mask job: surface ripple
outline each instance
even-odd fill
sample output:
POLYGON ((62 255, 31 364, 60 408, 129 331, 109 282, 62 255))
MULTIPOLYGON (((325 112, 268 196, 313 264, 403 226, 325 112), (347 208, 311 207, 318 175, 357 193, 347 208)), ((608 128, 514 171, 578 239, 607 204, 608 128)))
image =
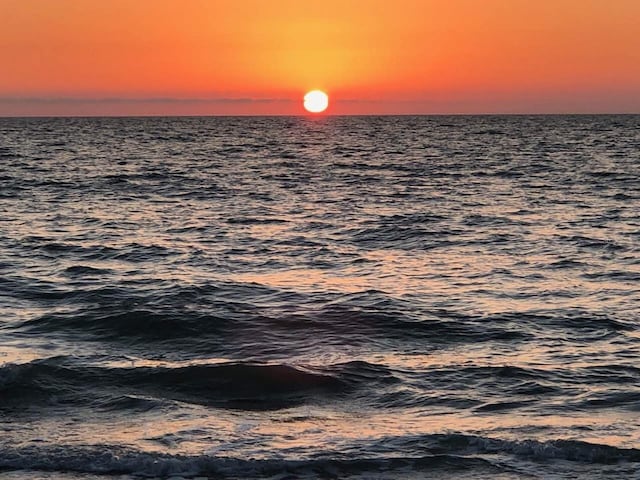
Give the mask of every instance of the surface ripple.
POLYGON ((83 476, 261 478, 636 478, 639 469, 640 341, 638 313, 640 297, 640 116, 326 117, 0 119, 0 468, 11 478, 79 478, 83 476))

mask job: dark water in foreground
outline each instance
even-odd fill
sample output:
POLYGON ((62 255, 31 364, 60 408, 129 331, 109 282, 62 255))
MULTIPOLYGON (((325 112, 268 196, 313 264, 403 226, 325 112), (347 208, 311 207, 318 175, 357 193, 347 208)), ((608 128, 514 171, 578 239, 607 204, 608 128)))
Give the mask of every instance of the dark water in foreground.
POLYGON ((0 119, 0 478, 208 477, 215 478, 424 478, 467 479, 640 478, 640 116, 534 117, 397 117, 105 119, 0 119))

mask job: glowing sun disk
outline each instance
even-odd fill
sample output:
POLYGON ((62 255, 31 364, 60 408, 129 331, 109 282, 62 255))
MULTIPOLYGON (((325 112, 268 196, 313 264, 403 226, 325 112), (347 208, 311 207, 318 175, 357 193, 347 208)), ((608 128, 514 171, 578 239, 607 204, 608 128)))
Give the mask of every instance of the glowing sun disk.
POLYGON ((314 113, 319 113, 324 111, 328 107, 329 99, 327 94, 319 90, 314 90, 307 93, 304 97, 304 108, 308 111, 314 113))

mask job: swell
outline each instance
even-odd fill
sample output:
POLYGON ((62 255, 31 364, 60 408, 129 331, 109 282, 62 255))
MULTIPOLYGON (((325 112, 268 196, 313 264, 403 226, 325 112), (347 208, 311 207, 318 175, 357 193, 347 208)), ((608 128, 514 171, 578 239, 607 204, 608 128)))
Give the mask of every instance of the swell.
MULTIPOLYGON (((177 341, 186 352, 210 353, 231 352, 247 355, 247 350, 255 347, 256 355, 267 348, 290 348, 289 353, 324 343, 343 343, 346 337, 354 345, 395 341, 432 346, 461 343, 490 342, 521 342, 536 338, 552 338, 559 333, 578 342, 598 338, 621 336, 635 329, 634 320, 609 312, 597 312, 578 309, 536 310, 525 312, 506 312, 489 315, 473 315, 445 309, 425 308, 374 290, 351 294, 303 294, 287 290, 270 289, 253 284, 236 283, 162 287, 162 283, 153 281, 140 287, 60 288, 49 282, 0 279, 9 291, 19 292, 18 298, 58 304, 65 307, 65 311, 46 313, 5 327, 17 332, 43 334, 109 342, 135 346, 137 350, 177 341), (254 342, 256 336, 264 337, 268 342, 254 342)), ((94 269, 73 269, 71 275, 97 275, 94 269)))
POLYGON ((393 381, 393 377, 384 367, 362 362, 352 362, 332 365, 323 369, 279 364, 236 363, 198 364, 181 367, 141 367, 121 368, 82 365, 74 357, 56 357, 18 365, 8 364, 0 368, 0 390, 3 396, 3 409, 10 409, 51 405, 97 406, 112 409, 138 409, 170 402, 184 402, 221 408, 251 410, 273 410, 290 407, 307 402, 315 402, 338 395, 344 395, 357 389, 383 382, 393 381))
POLYGON ((276 410, 304 404, 350 401, 376 408, 391 408, 395 409, 437 407, 472 413, 514 411, 578 412, 615 408, 636 411, 640 393, 633 387, 640 378, 640 369, 627 365, 604 365, 597 367, 539 369, 510 366, 471 366, 431 367, 407 369, 362 361, 352 361, 319 367, 313 366, 251 362, 195 363, 184 366, 145 366, 115 367, 87 362, 87 358, 69 357, 53 357, 22 364, 7 364, 0 368, 0 390, 3 400, 0 409, 18 413, 22 411, 39 412, 41 407, 94 407, 106 410, 143 410, 174 405, 178 402, 228 409, 253 410, 276 410), (557 398, 567 398, 560 405, 557 398))
POLYGON ((115 341, 119 342, 144 340, 148 341, 161 340, 173 340, 183 338, 192 338, 196 341, 204 335, 219 333, 223 322, 221 318, 210 315, 193 313, 187 314, 170 314, 141 309, 121 312, 105 313, 100 307, 82 313, 64 314, 48 314, 32 320, 25 321, 20 327, 27 331, 37 333, 61 333, 68 332, 75 333, 86 338, 91 337, 107 341, 115 341))
MULTIPOLYGON (((518 327, 517 323, 492 323, 476 317, 468 317, 452 314, 404 311, 393 308, 381 309, 376 306, 364 307, 342 304, 299 313, 264 310, 257 305, 245 302, 217 300, 197 308, 171 303, 169 299, 158 299, 145 304, 144 299, 131 296, 128 301, 106 307, 77 308, 70 312, 49 313, 11 325, 12 331, 22 334, 42 334, 88 341, 99 341, 131 347, 138 351, 161 348, 167 351, 178 343, 183 352, 258 356, 273 349, 281 350, 283 355, 334 344, 341 345, 347 337, 351 345, 378 344, 388 342, 404 342, 435 346, 447 344, 498 341, 502 342, 527 340, 532 334, 518 327), (128 307, 134 298, 139 306, 131 311, 128 307), (262 338, 264 342, 256 342, 256 338, 262 338)), ((69 297, 63 292, 48 291, 47 296, 58 295, 63 298, 69 297)))
POLYGON ((581 334, 587 334, 594 331, 606 331, 615 334, 619 334, 636 329, 635 323, 631 319, 623 318, 610 312, 590 311, 574 308, 576 309, 546 310, 536 310, 520 313, 508 312, 487 316, 486 321, 490 323, 515 323, 537 333, 543 331, 553 335, 554 330, 564 330, 569 334, 577 337, 581 334))
POLYGON ((67 242, 47 242, 34 245, 31 255, 37 252, 47 258, 69 258, 84 261, 95 262, 112 260, 116 260, 135 263, 150 262, 166 258, 172 255, 179 255, 179 251, 158 245, 146 245, 135 242, 116 247, 108 246, 100 244, 89 245, 67 242))
POLYGON ((619 448, 606 445, 567 440, 554 440, 543 442, 533 440, 513 441, 458 434, 435 434, 406 439, 384 439, 394 444, 411 443, 417 454, 408 456, 384 455, 351 454, 349 458, 340 453, 325 452, 319 459, 244 459, 203 455, 187 455, 145 452, 121 446, 107 445, 74 446, 70 445, 28 446, 3 445, 0 454, 0 469, 123 475, 127 474, 144 477, 165 477, 176 476, 193 477, 207 475, 219 478, 262 478, 285 475, 300 478, 343 478, 366 474, 375 476, 390 473, 401 476, 417 472, 448 473, 470 471, 488 476, 516 472, 507 466, 509 462, 493 460, 505 456, 538 462, 538 472, 553 471, 554 462, 566 461, 588 466, 596 473, 599 465, 620 464, 623 471, 626 464, 640 462, 640 450, 619 448))
POLYGON ((405 457, 338 459, 326 458, 311 460, 262 459, 247 460, 203 455, 193 456, 147 453, 109 445, 88 447, 42 447, 4 448, 0 456, 0 470, 26 470, 48 472, 70 472, 87 474, 120 475, 160 478, 212 476, 218 478, 343 478, 370 473, 379 475, 388 472, 408 473, 418 471, 459 471, 472 470, 476 472, 497 473, 503 470, 482 459, 442 455, 425 456, 419 458, 405 457))

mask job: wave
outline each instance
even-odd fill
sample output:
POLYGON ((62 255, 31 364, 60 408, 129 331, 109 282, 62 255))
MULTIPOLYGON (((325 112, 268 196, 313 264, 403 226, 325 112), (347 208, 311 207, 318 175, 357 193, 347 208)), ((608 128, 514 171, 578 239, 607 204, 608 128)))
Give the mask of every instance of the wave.
POLYGON ((70 277, 80 277, 89 276, 108 275, 112 273, 112 270, 103 268, 97 268, 85 265, 76 265, 68 267, 64 270, 64 274, 70 277))
POLYGON ((442 309, 425 311, 377 292, 365 292, 344 296, 339 300, 324 307, 313 319, 318 323, 326 323, 331 327, 348 333, 352 328, 355 333, 367 334, 371 338, 382 337, 389 339, 412 341, 430 340, 434 342, 450 343, 528 339, 531 335, 516 326, 498 322, 492 323, 480 317, 460 314, 442 309))
POLYGON ((145 367, 115 368, 81 365, 72 357, 55 357, 23 364, 9 364, 0 368, 0 391, 3 395, 3 408, 13 409, 27 405, 67 404, 93 406, 109 409, 149 409, 169 402, 184 402, 229 409, 254 410, 275 410, 346 394, 357 389, 381 383, 395 382, 394 376, 384 367, 364 362, 350 362, 319 368, 278 364, 238 363, 197 364, 181 367, 145 367))
POLYGON ((541 310, 518 313, 519 312, 506 312, 485 317, 486 321, 493 324, 510 323, 519 324, 521 328, 525 327, 534 330, 548 330, 550 334, 554 329, 563 329, 574 335, 596 331, 608 331, 613 333, 631 331, 636 328, 635 323, 625 318, 619 318, 610 314, 579 309, 564 309, 560 310, 541 310))
POLYGON ((56 258, 62 258, 66 257, 87 260, 101 261, 108 260, 117 260, 135 263, 139 263, 151 261, 156 261, 161 258, 165 258, 171 255, 175 255, 179 253, 175 250, 170 249, 166 247, 157 245, 145 245, 134 242, 120 247, 114 247, 102 245, 82 245, 70 243, 50 242, 34 246, 35 249, 46 255, 50 255, 56 258))
POLYGON ((417 472, 446 473, 470 471, 479 476, 520 473, 519 478, 530 476, 517 471, 499 458, 505 455, 538 462, 537 473, 551 473, 557 460, 584 464, 592 474, 597 474, 598 465, 620 464, 621 470, 628 470, 621 462, 634 464, 640 462, 640 450, 619 448, 611 446, 570 440, 556 440, 541 442, 533 440, 513 441, 457 434, 435 434, 411 439, 412 443, 420 443, 423 453, 412 456, 399 456, 392 454, 371 456, 341 453, 325 453, 321 458, 305 459, 246 459, 205 455, 187 455, 146 452, 116 445, 34 445, 20 446, 6 445, 0 448, 0 469, 111 475, 133 475, 143 477, 180 477, 213 476, 220 478, 280 478, 284 475, 299 478, 359 478, 363 475, 375 475, 380 478, 395 478, 417 472))
POLYGON ((453 245, 450 238, 454 238, 456 232, 444 228, 430 230, 416 224, 410 225, 399 225, 391 223, 349 231, 349 237, 351 242, 358 246, 375 249, 387 247, 397 248, 405 250, 414 250, 418 249, 423 250, 453 245))
POLYGON ((107 475, 130 475, 155 478, 212 476, 222 478, 347 478, 369 473, 379 474, 424 471, 456 471, 473 470, 478 472, 495 473, 503 470, 482 459, 442 455, 427 456, 418 458, 404 457, 343 459, 288 460, 278 459, 250 460, 202 455, 196 456, 176 455, 142 452, 110 445, 85 447, 63 446, 45 448, 32 446, 19 448, 4 448, 0 454, 0 469, 9 470, 54 471, 107 475))
POLYGON ((640 394, 627 386, 638 382, 638 369, 623 365, 610 365, 598 367, 539 369, 513 366, 436 366, 423 369, 391 368, 385 365, 360 361, 336 363, 321 367, 297 364, 244 362, 174 364, 170 366, 141 366, 121 367, 105 366, 103 357, 89 358, 60 356, 19 364, 6 364, 0 368, 0 389, 3 399, 0 409, 20 414, 20 409, 62 406, 141 411, 157 408, 167 408, 183 403, 238 410, 276 410, 307 404, 353 401, 377 408, 424 408, 434 406, 469 412, 490 412, 539 409, 543 405, 545 410, 581 411, 614 407, 634 411, 640 394), (565 395, 573 398, 554 408, 554 400, 565 395), (586 384, 606 386, 606 390, 584 389, 586 384))
POLYGON ((224 322, 221 318, 210 315, 193 313, 180 315, 168 313, 159 313, 149 310, 137 310, 121 312, 105 313, 100 307, 80 313, 48 314, 22 323, 22 329, 29 332, 46 333, 75 333, 86 338, 92 337, 107 341, 126 342, 141 340, 168 340, 184 338, 193 338, 195 343, 202 335, 219 333, 224 322))
MULTIPOLYGON (((509 341, 526 340, 532 336, 521 325, 527 318, 512 317, 508 314, 492 318, 460 314, 442 309, 426 310, 376 290, 341 295, 309 294, 266 288, 259 285, 237 283, 163 287, 161 283, 150 279, 148 288, 105 287, 96 289, 57 288, 48 282, 32 282, 25 279, 19 283, 13 279, 6 289, 16 292, 19 297, 37 300, 48 299, 78 306, 70 311, 49 313, 12 325, 13 331, 63 336, 71 335, 79 339, 134 345, 139 350, 152 341, 157 349, 159 342, 178 342, 185 351, 205 352, 222 347, 230 351, 231 347, 244 351, 248 348, 283 347, 290 351, 335 342, 342 343, 347 336, 355 344, 388 341, 447 343, 461 343, 485 341, 509 341), (309 305, 321 301, 325 306, 313 308, 303 307, 299 310, 290 306, 301 303, 309 305), (255 344, 254 334, 271 342, 260 345, 255 344)), ((99 275, 92 269, 73 269, 73 275, 99 275)))

